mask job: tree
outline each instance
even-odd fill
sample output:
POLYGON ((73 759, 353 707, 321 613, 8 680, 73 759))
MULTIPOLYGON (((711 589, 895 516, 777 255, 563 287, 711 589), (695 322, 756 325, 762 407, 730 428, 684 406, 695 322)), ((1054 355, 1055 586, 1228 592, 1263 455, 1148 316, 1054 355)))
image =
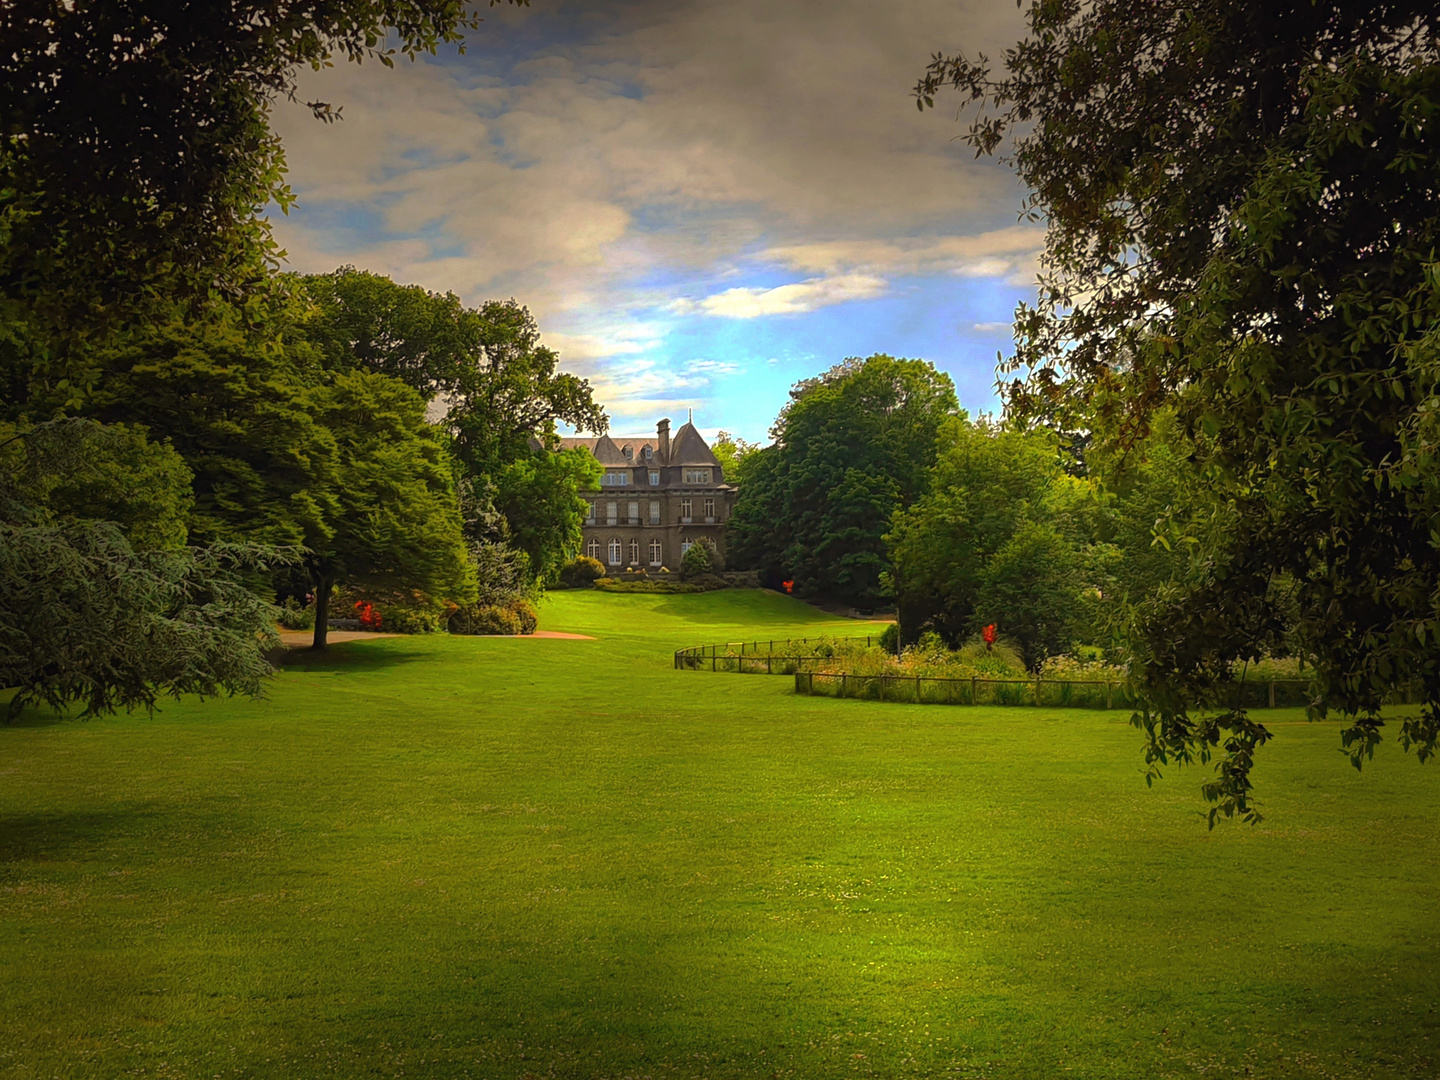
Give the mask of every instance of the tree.
POLYGON ((1084 629, 1085 555, 1096 528, 1093 485, 1064 474, 1058 442, 1046 432, 1015 430, 956 417, 945 424, 930 491, 909 507, 896 511, 888 538, 891 569, 887 579, 895 597, 900 631, 911 642, 927 630, 937 631, 954 647, 992 622, 1019 646, 1028 665, 1071 649, 1084 629))
POLYGON ((98 364, 105 377, 84 403, 82 411, 105 422, 141 423, 176 449, 194 474, 194 506, 188 524, 194 543, 240 539, 273 544, 305 544, 321 538, 341 508, 336 498, 335 441, 305 393, 325 377, 315 364, 306 362, 304 349, 267 342, 228 319, 186 323, 176 319, 151 329, 129 331, 98 352, 98 364))
POLYGON ((10 718, 32 701, 58 709, 83 701, 86 715, 153 705, 163 695, 241 693, 257 696, 270 669, 263 650, 277 645, 272 608, 249 591, 246 579, 294 556, 242 545, 184 546, 184 516, 189 497, 189 473, 173 450, 150 443, 136 430, 71 419, 22 430, 0 441, 0 685, 17 688, 8 708, 10 718))
MULTIPOLYGON (((370 57, 390 67, 396 54, 414 57, 448 43, 463 46, 463 34, 480 20, 461 0, 244 0, 222 4, 162 2, 158 0, 14 0, 0 17, 0 54, 6 58, 0 93, 0 320, 11 326, 8 360, 39 366, 50 383, 68 382, 78 397, 88 388, 85 349, 111 329, 142 320, 157 298, 164 304, 186 301, 194 312, 264 294, 279 254, 262 213, 266 205, 290 206, 281 147, 268 125, 275 98, 294 98, 296 69, 325 66, 337 53, 356 63, 370 57)), ((341 113, 327 103, 309 102, 317 118, 334 121, 341 113)))
POLYGON ((1400 742, 1427 760, 1440 737, 1440 658, 1432 639, 1440 586, 1440 558, 1433 526, 1440 503, 1435 388, 1440 378, 1440 284, 1434 252, 1440 228, 1440 135, 1428 120, 1440 105, 1440 11, 1424 3, 1288 0, 1259 7, 1229 0, 1082 3, 1038 1, 1030 6, 1028 37, 1007 52, 998 75, 986 60, 938 56, 916 89, 923 108, 946 83, 983 107, 965 137, 982 154, 1003 150, 1033 193, 1026 209, 1047 222, 1046 273, 1037 306, 1019 311, 1017 366, 1029 373, 1009 389, 1011 409, 1124 444, 1142 437, 1157 408, 1171 408, 1184 435, 1198 443, 1197 488, 1211 506, 1183 580, 1164 588, 1137 618, 1131 647, 1150 764, 1220 757, 1203 791, 1217 815, 1255 817, 1248 772, 1269 731, 1222 701, 1233 661, 1256 658, 1274 643, 1281 621, 1272 584, 1282 577, 1294 582, 1293 639, 1316 670, 1316 716, 1334 708, 1351 720, 1341 739, 1357 768, 1380 739, 1382 703, 1401 686, 1414 685, 1425 703, 1420 716, 1401 722, 1400 742))
POLYGON ((337 448, 335 497, 339 511, 325 522, 324 532, 308 541, 306 562, 316 591, 315 649, 325 649, 330 592, 337 583, 388 589, 415 589, 460 603, 474 599, 475 585, 462 535, 451 465, 438 432, 424 421, 425 403, 412 389, 387 376, 357 371, 343 373, 309 393, 319 421, 333 437, 337 448))
POLYGON ((722 430, 711 444, 711 451, 722 466, 722 473, 726 482, 738 486, 744 482, 745 466, 754 453, 762 448, 759 444, 750 442, 738 436, 722 430))
POLYGON ((746 457, 745 480, 728 526, 731 565, 759 569, 770 581, 794 580, 799 593, 873 607, 881 598, 881 574, 888 568, 883 537, 895 509, 913 502, 928 489, 940 426, 958 407, 951 381, 927 362, 876 355, 864 360, 852 358, 818 377, 797 383, 771 432, 775 444, 746 457))
POLYGON ((538 327, 528 310, 513 301, 489 302, 476 309, 465 308, 453 294, 438 294, 346 267, 329 274, 304 278, 303 285, 318 309, 306 331, 329 370, 366 370, 397 377, 441 408, 471 504, 472 540, 510 543, 527 555, 534 581, 554 581, 560 567, 578 552, 586 505, 578 493, 596 485, 600 471, 588 453, 557 453, 556 423, 562 421, 584 430, 604 431, 609 422, 584 379, 557 370, 559 355, 541 343, 538 327))
POLYGON ((334 371, 362 369, 392 376, 412 387, 428 402, 463 391, 484 368, 487 324, 479 311, 466 308, 455 294, 430 292, 419 286, 401 286, 387 277, 344 266, 331 273, 300 278, 303 291, 316 308, 306 325, 306 337, 315 344, 326 367, 334 371))

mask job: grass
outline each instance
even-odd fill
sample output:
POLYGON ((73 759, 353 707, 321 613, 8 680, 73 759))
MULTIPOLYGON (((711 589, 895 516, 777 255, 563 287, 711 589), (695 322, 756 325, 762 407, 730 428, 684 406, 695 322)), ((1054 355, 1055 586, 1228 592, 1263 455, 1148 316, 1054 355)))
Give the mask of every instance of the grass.
POLYGON ((594 634, 598 641, 401 638, 338 646, 323 660, 301 654, 276 680, 268 700, 184 701, 157 714, 70 722, 28 713, 0 742, 0 1077, 1094 1077, 1434 1077, 1440 1022, 1436 777, 1387 743, 1363 775, 1340 757, 1336 724, 1305 725, 1294 711, 1263 714, 1277 733, 1256 771, 1266 822, 1204 830, 1195 771, 1174 773, 1151 791, 1141 781, 1138 738, 1121 713, 1015 708, 941 708, 795 697, 790 679, 671 671, 676 645, 864 629, 774 595, 731 590, 690 596, 556 594, 542 609, 542 628, 594 634))

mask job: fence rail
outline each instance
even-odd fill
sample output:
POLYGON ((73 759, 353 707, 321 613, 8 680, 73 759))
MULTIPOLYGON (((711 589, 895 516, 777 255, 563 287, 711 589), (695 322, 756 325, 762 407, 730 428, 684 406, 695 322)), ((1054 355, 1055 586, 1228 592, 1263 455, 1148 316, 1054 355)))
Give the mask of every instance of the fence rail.
MULTIPOLYGON (((835 659, 829 656, 776 654, 775 647, 809 643, 809 638, 702 645, 675 651, 675 669, 754 674, 793 675, 797 694, 925 704, 979 705, 1016 705, 1108 709, 1132 707, 1134 703, 1122 681, 1029 678, 1003 679, 983 677, 955 678, 893 674, 868 674, 813 671, 814 666, 835 659)), ((1306 706, 1312 696, 1310 679, 1249 679, 1232 685, 1230 705, 1247 708, 1306 706)), ((873 643, 874 636, 839 639, 816 639, 873 643)))
MULTIPOLYGON (((928 704, 974 705, 1020 705, 1054 707, 1130 708, 1134 703, 1123 683, 1111 681, 1092 680, 960 678, 896 675, 870 675, 796 670, 794 676, 797 694, 928 704)), ((1247 708, 1273 708, 1308 704, 1311 684, 1308 679, 1268 679, 1233 684, 1231 705, 1247 708)))

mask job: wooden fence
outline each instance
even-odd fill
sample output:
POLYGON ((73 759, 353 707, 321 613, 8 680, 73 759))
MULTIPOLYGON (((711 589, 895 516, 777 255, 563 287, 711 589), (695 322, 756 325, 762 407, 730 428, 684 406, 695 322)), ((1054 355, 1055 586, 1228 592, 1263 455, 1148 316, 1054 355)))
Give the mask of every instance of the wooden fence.
MULTIPOLYGON (((1021 679, 963 678, 814 671, 814 667, 833 660, 834 656, 796 655, 774 651, 798 641, 808 645, 809 638, 702 645, 675 651, 675 669, 754 674, 793 675, 798 694, 926 704, 1043 706, 1047 707, 1130 708, 1134 704, 1124 684, 1118 681, 1029 678, 1021 679)), ((1303 706, 1309 703, 1312 688, 1309 679, 1247 679, 1232 686, 1230 703, 1235 707, 1254 708, 1303 706)), ((874 643, 875 637, 869 636, 830 640, 874 643)))
MULTIPOLYGON (((801 694, 926 704, 979 705, 1019 705, 1052 707, 1129 708, 1134 704, 1123 682, 1093 680, 958 678, 898 675, 872 675, 796 670, 794 674, 796 692, 801 694)), ((1247 708, 1302 706, 1310 700, 1310 681, 1305 679, 1268 679, 1235 683, 1231 693, 1231 705, 1247 708)))

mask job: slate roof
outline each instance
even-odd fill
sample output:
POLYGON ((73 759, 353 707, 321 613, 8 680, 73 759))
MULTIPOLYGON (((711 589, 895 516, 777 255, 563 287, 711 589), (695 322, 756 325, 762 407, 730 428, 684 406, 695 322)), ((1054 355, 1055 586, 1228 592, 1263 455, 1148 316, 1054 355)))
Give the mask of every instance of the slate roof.
POLYGON ((686 422, 671 436, 668 460, 661 460, 658 439, 655 434, 641 435, 612 435, 580 437, 561 437, 560 444, 562 449, 584 448, 590 451, 601 464, 621 466, 626 465, 638 466, 648 464, 680 466, 716 466, 720 464, 701 435, 691 422, 686 422), (646 447, 650 448, 653 456, 647 461, 643 454, 646 447), (623 452, 626 447, 630 447, 631 455, 628 459, 623 452))
MULTIPOLYGON (((648 445, 653 453, 658 455, 657 442, 655 435, 639 436, 608 436, 562 437, 560 441, 562 449, 584 448, 588 450, 603 464, 626 465, 645 464, 643 449, 648 445), (629 460, 624 457, 623 450, 627 445, 632 449, 632 456, 629 460)), ((658 463, 658 457, 652 457, 651 461, 658 463)))
POLYGON ((716 466, 720 464, 709 448, 707 443, 691 423, 687 422, 676 433, 672 439, 668 464, 686 466, 716 466))

